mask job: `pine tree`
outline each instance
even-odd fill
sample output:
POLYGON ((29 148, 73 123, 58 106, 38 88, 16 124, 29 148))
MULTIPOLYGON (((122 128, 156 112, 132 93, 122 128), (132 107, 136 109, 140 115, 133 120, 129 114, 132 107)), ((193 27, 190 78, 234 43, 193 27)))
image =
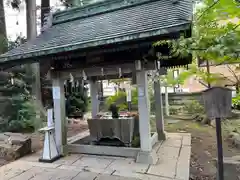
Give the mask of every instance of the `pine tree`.
MULTIPOLYGON (((27 76, 26 70, 26 66, 18 66, 1 72, 0 86, 1 104, 1 117, 2 121, 1 122, 0 131, 22 132, 27 131, 34 131, 34 124, 36 116, 35 111, 36 107, 34 105, 31 94, 30 95, 31 89, 30 85, 34 77, 27 76)), ((20 44, 25 41, 23 38, 19 37, 13 42, 9 42, 9 49, 16 47, 20 44)))

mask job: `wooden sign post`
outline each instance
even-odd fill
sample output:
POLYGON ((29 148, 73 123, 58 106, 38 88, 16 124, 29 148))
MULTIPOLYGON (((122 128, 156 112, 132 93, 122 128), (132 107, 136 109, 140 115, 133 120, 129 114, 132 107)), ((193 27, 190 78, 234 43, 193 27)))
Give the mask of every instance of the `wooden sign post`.
POLYGON ((231 90, 226 88, 220 87, 214 87, 203 91, 203 98, 205 110, 208 118, 215 118, 216 124, 217 147, 218 151, 218 180, 224 180, 223 156, 222 138, 221 125, 221 119, 229 117, 231 114, 231 104, 232 94, 231 90))

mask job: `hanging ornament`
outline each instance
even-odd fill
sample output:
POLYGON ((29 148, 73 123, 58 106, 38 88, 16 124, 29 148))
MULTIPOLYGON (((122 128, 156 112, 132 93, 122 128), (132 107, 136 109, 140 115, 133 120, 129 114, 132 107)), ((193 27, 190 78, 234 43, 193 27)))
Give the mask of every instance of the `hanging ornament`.
POLYGON ((104 76, 104 70, 105 69, 101 68, 101 75, 104 76))
POLYGON ((14 78, 11 78, 11 84, 14 85, 14 78))
POLYGON ((73 82, 74 80, 74 78, 72 74, 70 73, 69 77, 70 75, 70 82, 73 82))
POLYGON ((160 61, 158 59, 157 64, 157 69, 160 70, 160 61))
POLYGON ((123 69, 119 68, 119 78, 123 77, 122 76, 122 70, 123 69))
POLYGON ((83 69, 82 74, 83 80, 87 80, 87 76, 84 70, 83 69))

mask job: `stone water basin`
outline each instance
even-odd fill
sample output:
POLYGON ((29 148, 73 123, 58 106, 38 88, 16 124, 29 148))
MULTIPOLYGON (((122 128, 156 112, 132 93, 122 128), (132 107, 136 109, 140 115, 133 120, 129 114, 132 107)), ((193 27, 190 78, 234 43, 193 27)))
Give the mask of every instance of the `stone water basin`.
POLYGON ((99 141, 104 138, 114 139, 118 139, 119 140, 126 146, 131 146, 132 138, 133 140, 134 131, 138 131, 135 128, 135 120, 133 117, 123 116, 118 117, 120 118, 114 119, 108 114, 109 115, 104 115, 98 118, 88 119, 88 123, 90 134, 92 141, 99 141))

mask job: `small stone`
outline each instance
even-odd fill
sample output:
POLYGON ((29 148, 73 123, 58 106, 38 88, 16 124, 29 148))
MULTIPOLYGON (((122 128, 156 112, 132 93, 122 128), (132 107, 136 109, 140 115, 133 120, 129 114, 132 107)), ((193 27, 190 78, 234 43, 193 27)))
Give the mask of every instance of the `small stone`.
POLYGON ((215 120, 211 120, 210 123, 211 126, 215 128, 216 127, 216 123, 215 120))
POLYGON ((6 160, 14 160, 32 152, 31 149, 31 140, 29 137, 19 133, 12 133, 6 132, 8 133, 4 133, 0 134, 0 158, 2 158, 6 160))

